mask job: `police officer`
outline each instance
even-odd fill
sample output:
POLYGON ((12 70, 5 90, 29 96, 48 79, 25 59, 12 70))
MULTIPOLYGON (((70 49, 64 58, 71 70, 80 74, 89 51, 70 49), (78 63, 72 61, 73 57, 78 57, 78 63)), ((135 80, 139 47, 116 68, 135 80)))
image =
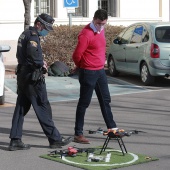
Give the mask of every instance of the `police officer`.
POLYGON ((52 117, 52 113, 50 104, 48 100, 47 95, 46 86, 43 74, 46 73, 47 69, 46 64, 43 60, 42 53, 42 49, 41 49, 39 36, 47 36, 48 32, 53 30, 52 26, 55 20, 50 16, 43 13, 37 17, 34 23, 34 27, 31 26, 21 34, 18 40, 17 51, 16 56, 18 61, 17 72, 16 70, 17 78, 17 95, 18 93, 16 104, 12 121, 12 125, 10 133, 10 138, 11 140, 9 146, 9 151, 20 150, 25 150, 30 148, 30 145, 23 143, 21 139, 22 137, 22 129, 24 121, 24 117, 27 113, 32 105, 35 112, 37 116, 39 122, 44 132, 47 137, 51 148, 55 148, 60 147, 66 145, 72 141, 71 137, 65 138, 61 136, 61 135, 55 126, 52 117))

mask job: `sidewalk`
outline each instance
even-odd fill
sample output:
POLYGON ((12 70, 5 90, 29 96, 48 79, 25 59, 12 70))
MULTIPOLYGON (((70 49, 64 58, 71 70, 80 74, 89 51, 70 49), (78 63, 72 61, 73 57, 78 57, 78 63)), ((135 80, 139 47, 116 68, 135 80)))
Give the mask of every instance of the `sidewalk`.
POLYGON ((10 76, 15 75, 15 71, 16 65, 5 65, 5 77, 9 77, 7 76, 12 75, 10 76))
MULTIPOLYGON (((69 101, 78 100, 79 98, 79 93, 80 87, 78 79, 78 76, 76 75, 69 77, 56 77, 45 75, 45 80, 47 89, 48 97, 50 103, 55 102, 69 101)), ((115 96, 116 95, 133 93, 144 92, 150 91, 142 87, 136 86, 109 76, 108 77, 108 84, 111 96, 115 96)), ((16 75, 13 73, 14 71, 10 69, 15 67, 12 67, 7 69, 10 71, 7 71, 6 77, 5 81, 6 91, 6 102, 11 102, 9 103, 15 104, 16 100, 16 90, 17 92, 16 86, 17 82, 16 81, 16 75)), ((97 98, 97 97, 94 91, 93 96, 93 98, 97 98)))

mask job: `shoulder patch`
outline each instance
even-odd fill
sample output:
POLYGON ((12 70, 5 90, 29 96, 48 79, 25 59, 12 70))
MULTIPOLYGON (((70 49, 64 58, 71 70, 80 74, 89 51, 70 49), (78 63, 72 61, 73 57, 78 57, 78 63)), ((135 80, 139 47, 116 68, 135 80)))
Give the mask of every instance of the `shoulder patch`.
POLYGON ((37 35, 37 32, 33 31, 31 31, 31 35, 37 35))
POLYGON ((30 41, 31 46, 36 47, 37 47, 37 42, 33 41, 30 41))

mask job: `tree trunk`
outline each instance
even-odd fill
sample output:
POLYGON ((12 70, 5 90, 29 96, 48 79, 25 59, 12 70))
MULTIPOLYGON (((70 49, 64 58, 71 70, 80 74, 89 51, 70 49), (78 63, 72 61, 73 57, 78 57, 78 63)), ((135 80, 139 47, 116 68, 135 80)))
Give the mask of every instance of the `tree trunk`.
POLYGON ((33 0, 23 0, 24 5, 25 9, 24 19, 25 17, 24 26, 24 30, 28 29, 30 25, 31 21, 31 1, 33 0))

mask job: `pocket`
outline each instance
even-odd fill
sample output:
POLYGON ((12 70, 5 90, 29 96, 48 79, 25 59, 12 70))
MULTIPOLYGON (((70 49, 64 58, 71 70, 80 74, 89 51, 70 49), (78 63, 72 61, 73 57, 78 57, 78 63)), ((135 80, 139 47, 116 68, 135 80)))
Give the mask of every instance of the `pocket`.
POLYGON ((36 95, 37 93, 37 99, 39 100, 37 100, 40 104, 48 102, 47 95, 46 87, 45 83, 39 82, 35 87, 36 95))
POLYGON ((96 82, 97 78, 96 70, 91 70, 81 69, 79 76, 79 81, 81 85, 88 86, 94 86, 96 82))

